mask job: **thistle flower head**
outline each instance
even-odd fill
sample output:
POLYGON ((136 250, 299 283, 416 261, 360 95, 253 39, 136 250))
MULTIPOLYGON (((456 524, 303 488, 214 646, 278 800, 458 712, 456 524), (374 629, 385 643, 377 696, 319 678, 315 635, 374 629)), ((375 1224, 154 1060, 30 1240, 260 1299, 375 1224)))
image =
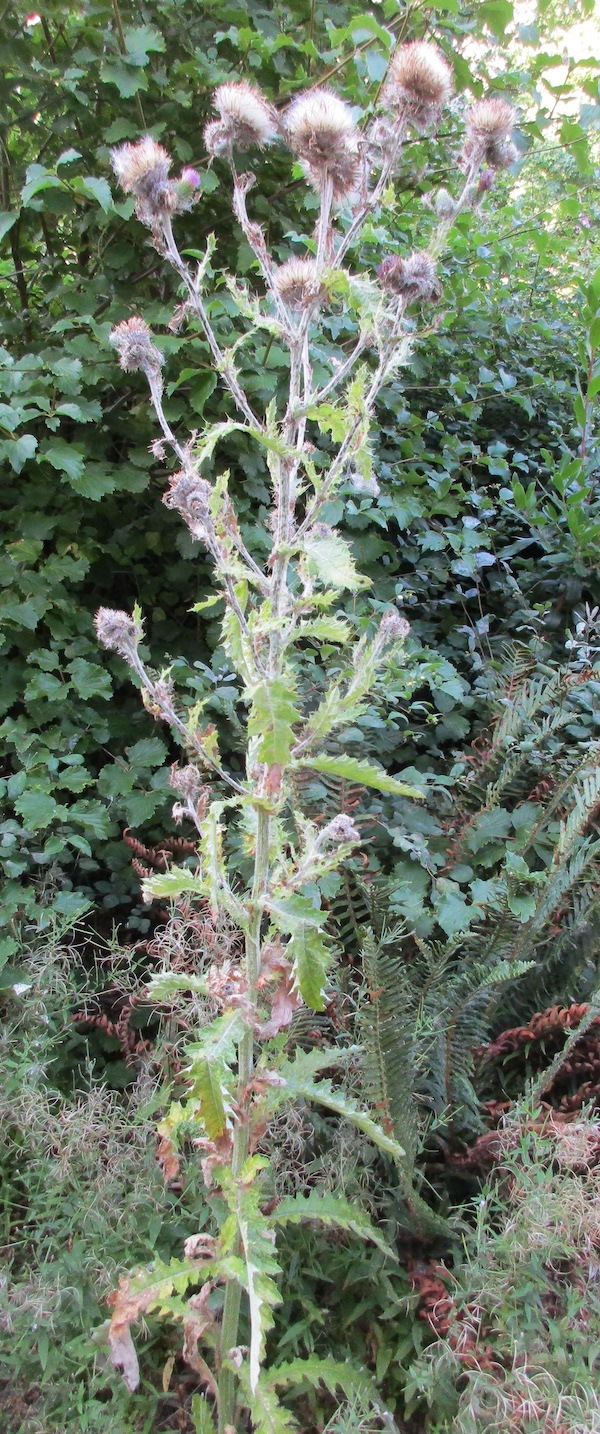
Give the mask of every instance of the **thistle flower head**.
POLYGON ((137 193, 139 184, 147 179, 148 175, 160 170, 166 178, 169 172, 171 161, 167 151, 150 136, 146 135, 134 144, 126 143, 111 150, 110 157, 115 174, 121 186, 126 193, 137 193))
POLYGON ((170 786, 186 799, 195 800, 202 788, 202 779, 196 768, 190 764, 180 769, 176 763, 171 766, 169 781, 170 786))
POLYGON ((379 635, 387 641, 399 641, 404 640, 410 631, 410 625, 407 620, 403 617, 394 609, 390 609, 384 615, 381 620, 379 628, 379 635))
POLYGON ((330 89, 318 89, 301 95, 291 103, 285 117, 285 127, 291 149, 303 163, 308 178, 317 190, 321 190, 327 178, 333 182, 334 199, 342 199, 356 188, 359 170, 358 160, 359 134, 350 107, 330 89))
POLYGON ((125 143, 111 151, 111 161, 116 176, 124 192, 134 194, 136 198, 136 213, 139 219, 153 229, 161 217, 172 214, 177 206, 177 188, 169 178, 171 160, 166 150, 148 134, 135 144, 125 143))
POLYGON ((492 169, 506 168, 517 159, 517 151, 510 138, 510 133, 515 123, 516 115, 514 108, 506 101, 498 97, 492 97, 474 103, 467 112, 466 121, 466 133, 461 160, 463 169, 485 163, 492 169))
POLYGON ((127 659, 130 660, 143 636, 143 630, 140 622, 124 611, 101 607, 97 612, 94 620, 97 636, 100 643, 109 650, 114 650, 127 659))
POLYGON ((129 319, 122 321, 114 328, 109 336, 109 343, 116 349, 121 367, 126 371, 142 370, 149 378, 158 376, 165 359, 152 341, 151 330, 140 316, 133 316, 129 319))
POLYGON ((441 291, 434 260, 424 251, 415 251, 406 258, 398 256, 389 256, 383 260, 377 271, 378 277, 384 289, 390 292, 404 297, 406 303, 417 300, 424 301, 434 301, 439 299, 441 291))
POLYGON ((413 41, 398 48, 392 56, 382 93, 382 100, 385 106, 402 117, 410 120, 420 129, 439 119, 440 112, 451 96, 453 87, 452 71, 438 47, 425 41, 413 41))
POLYGON ((220 116, 218 120, 210 122, 205 128, 204 137, 206 148, 211 155, 221 155, 229 152, 232 148, 245 149, 255 146, 262 147, 275 139, 278 131, 277 118, 275 112, 259 89, 243 80, 238 82, 223 84, 216 89, 213 99, 214 107, 220 116))
POLYGON ((169 486, 162 499, 164 505, 180 512, 194 537, 204 539, 210 516, 209 503, 212 491, 211 485, 197 474, 181 471, 171 477, 169 486))
POLYGON ((361 842, 360 832, 351 817, 344 814, 339 814, 330 820, 320 833, 320 845, 328 842, 333 844, 340 843, 348 843, 357 844, 361 842))
POLYGON ((275 271, 274 281, 276 289, 285 303, 292 309, 299 310, 306 308, 320 297, 322 291, 318 280, 317 267, 314 261, 293 256, 275 271))

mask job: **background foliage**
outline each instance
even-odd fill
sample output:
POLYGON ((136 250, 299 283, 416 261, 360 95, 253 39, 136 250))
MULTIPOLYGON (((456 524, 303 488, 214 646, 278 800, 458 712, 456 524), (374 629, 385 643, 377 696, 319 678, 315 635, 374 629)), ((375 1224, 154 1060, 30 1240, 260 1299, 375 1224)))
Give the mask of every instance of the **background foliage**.
MULTIPOLYGON (((410 366, 383 395, 376 466, 382 493, 331 506, 375 588, 350 600, 361 621, 397 596, 411 620, 410 662, 341 741, 356 757, 369 754, 432 792, 422 809, 391 798, 363 802, 369 870, 386 874, 392 917, 418 938, 470 950, 526 924, 544 892, 519 865, 527 822, 543 820, 531 867, 534 877, 552 870, 561 824, 541 783, 549 769, 572 782, 598 731, 598 464, 594 422, 600 339, 598 252, 598 67, 590 5, 543 4, 522 24, 509 0, 443 0, 438 5, 286 3, 90 3, 73 8, 50 0, 39 19, 18 3, 4 6, 0 46, 1 166, 0 271, 5 308, 0 365, 0 451, 5 479, 0 495, 5 541, 0 567, 3 925, 0 952, 11 1017, 4 1052, 13 1122, 7 1148, 7 1241, 17 1238, 16 1306, 1 1315, 13 1382, 42 1389, 42 1404, 8 1418, 49 1429, 84 1428, 165 1428, 174 1414, 156 1391, 156 1344, 148 1349, 146 1386, 138 1399, 107 1391, 101 1366, 90 1387, 87 1333, 118 1265, 170 1254, 197 1225, 197 1212, 160 1194, 151 1161, 141 1190, 137 1162, 153 1108, 152 1092, 130 1094, 127 1120, 110 1096, 98 1104, 81 1037, 67 1023, 89 978, 67 958, 50 962, 66 984, 41 984, 35 949, 17 968, 20 924, 70 922, 87 906, 87 934, 108 931, 113 917, 137 936, 155 919, 140 903, 124 827, 150 845, 173 830, 167 812, 168 738, 141 709, 119 658, 99 658, 91 622, 98 605, 144 608, 150 660, 158 667, 180 652, 172 675, 190 702, 205 694, 232 770, 237 760, 236 688, 211 614, 189 611, 210 589, 209 566, 161 503, 159 472, 147 448, 154 433, 142 379, 124 382, 106 338, 116 322, 139 309, 161 334, 170 418, 184 426, 227 415, 202 339, 183 339, 168 327, 178 294, 126 201, 111 193, 108 147, 149 130, 202 175, 202 201, 180 226, 191 250, 217 232, 212 320, 225 338, 233 321, 220 265, 247 273, 253 262, 232 225, 222 173, 206 165, 200 138, 213 86, 231 75, 254 78, 277 102, 326 77, 359 104, 383 76, 390 39, 432 34, 454 62, 458 96, 494 87, 519 103, 521 158, 480 217, 464 216, 444 261, 444 302, 410 366), (488 777, 494 793, 476 779, 490 719, 518 693, 525 712, 488 777), (70 1251, 66 1226, 86 1198, 125 1210, 117 1232, 95 1229, 70 1251), (46 1102, 37 1125, 16 1095, 25 1085, 46 1102), (564 31, 576 21, 576 50, 564 61, 564 31), (517 775, 503 766, 515 740, 522 758, 517 775), (53 1363, 58 1333, 68 1355, 59 1369, 53 1363), (108 1175, 102 1154, 110 1135, 114 1160, 108 1175), (533 712, 526 705, 537 682, 541 699, 533 712), (16 1053, 26 1025, 26 1059, 16 1053)), ((390 1399, 398 1397, 425 1330, 409 1313, 407 1275, 384 1273, 379 1251, 349 1253, 314 1233, 302 1235, 303 1284, 288 1291, 277 1334, 279 1359, 318 1347, 326 1308, 327 1346, 368 1356, 390 1399)), ((551 940, 533 943, 540 967, 511 993, 502 988, 499 1021, 531 1013, 539 999, 576 999, 596 984, 595 865, 550 914, 551 940)), ((379 1165, 372 1180, 367 1153, 324 1124, 281 1133, 283 1170, 295 1169, 299 1188, 334 1178, 351 1196, 358 1190, 394 1228, 403 1215, 379 1165)), ((454 184, 441 159, 447 136, 410 146, 411 173, 397 187, 393 230, 364 240, 364 266, 386 244, 400 252, 429 229, 418 186, 425 161, 438 163, 440 183, 454 184)), ((315 214, 274 155, 264 164, 259 216, 284 259, 311 228, 315 214)), ((266 548, 264 476, 232 437, 227 457, 246 541, 260 554, 266 548)), ((248 353, 244 382, 264 402, 282 382, 284 357, 275 344, 248 353)), ((118 1084, 132 1080, 113 1039, 95 1036, 95 1072, 118 1084)), ((472 1066, 456 1069, 458 1126, 475 1134, 472 1066)), ((424 1025, 412 1075, 418 1102, 427 1097, 428 1028, 424 1025)), ((598 800, 588 788, 578 843, 591 841, 598 800)), ((306 1427, 323 1427, 330 1411, 310 1394, 306 1427)), ((474 1001, 461 1046, 469 1054, 480 1013, 474 1001)), ((333 912, 348 912, 347 891, 331 888, 333 912)), ((352 340, 331 316, 330 346, 352 340)), ((431 1022, 454 997, 454 969, 431 1022)), ((329 795, 323 783, 303 798, 322 807, 329 795)), ((316 649, 312 678, 317 690, 326 679, 316 649)), ((430 1396, 426 1361, 413 1382, 430 1396)), ((101 986, 114 974, 110 962, 91 978, 101 986)), ((464 1396, 461 1428, 470 1428, 471 1405, 464 1396)), ((430 1357, 451 1366, 446 1348, 430 1357)))
MULTIPOLYGON (((498 656, 507 630, 561 642, 571 608, 584 594, 594 601, 594 547, 599 529, 593 493, 567 491, 574 474, 559 463, 576 457, 585 412, 573 413, 578 377, 585 392, 589 365, 583 345, 578 274, 593 272, 596 207, 593 154, 598 109, 596 61, 555 69, 561 57, 548 42, 557 15, 546 9, 536 27, 512 28, 508 1, 422 8, 417 19, 391 0, 382 6, 210 6, 180 4, 48 6, 38 24, 21 5, 5 9, 2 48, 3 161, 2 278, 8 308, 2 358, 2 451, 7 477, 1 497, 6 541, 2 567, 4 801, 4 959, 14 950, 13 918, 41 897, 62 912, 77 910, 83 896, 123 918, 131 917, 137 889, 119 833, 127 825, 144 835, 165 833, 167 746, 126 690, 120 660, 99 665, 90 614, 105 599, 128 608, 137 597, 147 615, 151 658, 157 665, 183 649, 174 676, 191 698, 205 693, 226 744, 236 747, 235 684, 217 644, 217 624, 188 610, 209 589, 207 564, 160 506, 158 476, 148 449, 152 429, 141 385, 118 383, 107 332, 135 306, 166 331, 177 295, 139 225, 128 222, 131 201, 110 198, 108 147, 150 127, 180 160, 201 166, 203 200, 187 221, 192 246, 214 228, 220 239, 217 261, 245 271, 252 264, 230 223, 219 173, 203 164, 200 136, 212 86, 230 74, 247 74, 279 100, 330 74, 359 103, 382 75, 390 39, 432 29, 453 58, 458 85, 479 93, 488 74, 521 102, 523 166, 500 187, 494 211, 482 220, 463 219, 447 262, 445 308, 406 376, 389 390, 381 413, 380 498, 347 501, 345 519, 360 568, 377 576, 376 603, 400 594, 413 622, 413 671, 385 725, 375 709, 351 735, 389 763, 446 771, 451 744, 469 736, 485 711, 484 661, 498 656), (506 65, 498 43, 515 34, 506 65)), ((228 402, 216 389, 202 338, 194 338, 179 372, 180 335, 165 332, 169 417, 191 426, 203 412, 217 418, 228 402)), ((289 253, 304 224, 296 190, 271 157, 261 204, 282 257, 289 253)), ((265 546, 263 477, 232 439, 229 458, 247 538, 259 550, 265 546)), ((399 188, 393 250, 428 225, 410 174, 399 188)), ((248 358, 250 385, 268 399, 280 380, 283 355, 273 346, 248 358)), ((231 324, 226 293, 213 301, 213 319, 224 336, 231 324)), ((600 289, 589 291, 590 325, 595 319, 600 289)), ((585 454, 588 477, 594 476, 594 444, 585 454)), ((411 160, 418 173, 423 145, 412 145, 411 160)), ((331 343, 346 340, 331 318, 331 343)))

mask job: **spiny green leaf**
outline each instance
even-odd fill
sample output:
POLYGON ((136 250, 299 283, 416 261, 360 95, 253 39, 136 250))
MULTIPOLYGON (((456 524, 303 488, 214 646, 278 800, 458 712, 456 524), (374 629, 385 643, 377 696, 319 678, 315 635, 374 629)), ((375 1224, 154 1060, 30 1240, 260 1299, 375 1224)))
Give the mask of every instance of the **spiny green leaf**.
POLYGON ((293 962, 295 982, 306 1005, 317 1012, 325 1008, 324 988, 327 974, 331 965, 332 955, 330 944, 320 931, 304 922, 293 933, 288 944, 286 953, 293 962))
POLYGON ((231 1106, 232 1075, 230 1066, 236 1055, 238 1046, 246 1028, 239 1011, 229 1011, 212 1022, 202 1030, 199 1040, 187 1047, 187 1053, 190 1058, 189 1072, 193 1083, 193 1096, 200 1101, 201 1112, 209 1138, 214 1139, 222 1134, 226 1126, 231 1106))
POLYGON ((314 1220, 343 1229, 351 1231, 363 1239, 371 1241, 386 1254, 392 1258, 396 1257, 381 1233, 373 1224, 366 1213, 346 1199, 335 1196, 328 1191, 312 1190, 306 1195, 301 1193, 281 1199, 270 1218, 272 1224, 301 1223, 306 1220, 314 1220))
POLYGON ((316 1355, 305 1359, 299 1358, 279 1365, 270 1371, 266 1378, 266 1383, 275 1388, 296 1388, 308 1382, 314 1389, 323 1384, 334 1397, 340 1388, 348 1398, 358 1395, 369 1401, 379 1404, 381 1400, 377 1387, 367 1371, 350 1362, 340 1361, 330 1358, 320 1358, 316 1355))
POLYGON ((314 534, 307 534, 304 545, 310 573, 327 588, 355 591, 370 585, 370 579, 363 577, 357 572, 350 549, 340 534, 333 531, 323 536, 318 529, 314 534))
POLYGON ((324 755, 295 762, 293 766, 306 767, 328 774, 342 777, 354 782, 386 792, 421 800, 425 797, 423 791, 404 783, 365 760, 351 758, 344 755, 338 757, 324 755))
POLYGON ((258 760, 269 764, 285 765, 289 757, 290 750, 294 740, 293 724, 300 720, 300 712, 295 704, 293 683, 290 677, 267 679, 254 689, 252 696, 252 704, 248 725, 248 733, 251 738, 259 737, 258 760))

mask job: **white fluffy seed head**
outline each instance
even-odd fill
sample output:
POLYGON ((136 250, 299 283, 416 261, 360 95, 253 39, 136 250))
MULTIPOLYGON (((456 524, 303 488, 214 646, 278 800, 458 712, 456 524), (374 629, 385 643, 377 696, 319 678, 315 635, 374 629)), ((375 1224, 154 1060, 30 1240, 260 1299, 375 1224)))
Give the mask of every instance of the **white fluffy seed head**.
POLYGON ((218 87, 214 93, 213 104, 221 118, 206 125, 204 136, 206 147, 211 155, 225 154, 233 148, 246 149, 255 146, 262 147, 275 139, 278 131, 277 117, 275 112, 259 89, 243 80, 238 82, 226 83, 218 87))
POLYGON ((126 143, 110 151, 110 156, 114 172, 122 188, 128 193, 136 193, 141 182, 154 171, 159 171, 166 180, 170 167, 171 161, 167 151, 150 136, 146 135, 135 144, 126 143))
POLYGON ((145 321, 138 315, 117 324, 109 336, 109 343, 116 349, 121 367, 126 371, 142 370, 147 374, 158 374, 165 359, 152 341, 152 333, 145 321))
POLYGON ((506 101, 497 97, 492 97, 474 103, 467 112, 466 121, 467 132, 475 133, 486 137, 496 139, 506 137, 513 128, 516 116, 514 108, 506 101))
POLYGON ((301 310, 315 301, 320 296, 321 288, 318 280, 317 267, 314 261, 293 256, 275 271, 274 281, 278 292, 285 303, 292 309, 301 310))
POLYGON ((302 158, 312 162, 320 155, 326 160, 330 152, 340 145, 357 145, 358 135, 352 112, 348 104, 331 90, 323 88, 300 95, 292 102, 285 116, 285 125, 292 148, 302 158))
POLYGON ((510 103, 498 97, 492 97, 474 103, 467 112, 465 141, 461 158, 462 168, 468 168, 487 163, 492 169, 506 168, 518 158, 518 153, 510 137, 510 133, 516 121, 516 112, 510 103))
POLYGON ((382 101, 388 107, 421 126, 439 117, 440 111, 450 98, 453 88, 452 71, 438 47, 425 41, 414 41, 399 47, 392 56, 382 93, 382 101))
POLYGON ((344 100, 328 89, 318 89, 299 96, 293 101, 285 115, 285 128, 291 149, 302 162, 309 181, 319 191, 327 178, 333 181, 334 198, 339 199, 352 192, 356 187, 358 176, 359 133, 350 108, 344 100))

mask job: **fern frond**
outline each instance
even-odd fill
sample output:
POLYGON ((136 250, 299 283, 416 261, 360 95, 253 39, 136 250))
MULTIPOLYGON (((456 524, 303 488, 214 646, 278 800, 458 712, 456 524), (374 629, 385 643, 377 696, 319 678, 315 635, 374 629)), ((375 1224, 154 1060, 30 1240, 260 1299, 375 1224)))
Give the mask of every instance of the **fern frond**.
POLYGON ((413 1168, 418 1146, 417 1116, 414 1095, 416 1082, 415 1025, 407 990, 408 978, 405 961, 398 949, 390 949, 389 943, 376 943, 371 935, 365 941, 363 948, 363 968, 368 987, 369 1003, 365 1004, 359 1020, 359 1028, 365 1051, 364 1067, 367 1084, 374 1109, 378 1111, 383 1128, 401 1144, 405 1152, 404 1167, 408 1174, 413 1168))

